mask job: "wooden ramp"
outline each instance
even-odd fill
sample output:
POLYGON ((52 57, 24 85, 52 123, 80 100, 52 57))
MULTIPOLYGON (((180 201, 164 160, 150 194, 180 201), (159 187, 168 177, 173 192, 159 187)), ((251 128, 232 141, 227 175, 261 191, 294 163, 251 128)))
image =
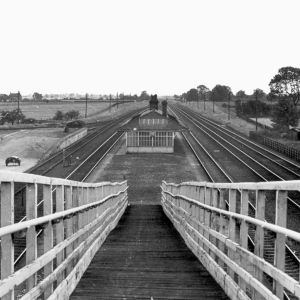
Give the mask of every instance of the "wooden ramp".
POLYGON ((114 231, 110 234, 102 247, 97 253, 70 298, 73 300, 86 299, 207 299, 228 299, 223 291, 186 246, 184 242, 164 213, 160 205, 131 205, 127 209, 114 231))

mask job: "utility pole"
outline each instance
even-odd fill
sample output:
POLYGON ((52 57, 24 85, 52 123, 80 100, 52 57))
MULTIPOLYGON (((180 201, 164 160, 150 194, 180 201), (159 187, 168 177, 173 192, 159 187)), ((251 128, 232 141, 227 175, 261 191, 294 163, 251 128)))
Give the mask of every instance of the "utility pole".
POLYGON ((17 114, 17 121, 19 125, 19 121, 20 113, 19 115, 20 109, 20 102, 19 104, 20 100, 20 91, 18 91, 17 99, 18 101, 18 108, 17 112, 18 116, 17 114))
POLYGON ((112 97, 110 93, 109 100, 110 100, 109 111, 111 114, 111 109, 112 97))
POLYGON ((230 120, 230 104, 231 96, 230 91, 228 91, 228 120, 230 120))
POLYGON ((255 123, 256 125, 255 129, 256 127, 256 131, 257 133, 258 125, 257 110, 258 95, 258 91, 256 90, 255 90, 255 121, 256 119, 255 123))
POLYGON ((117 108, 118 110, 118 106, 119 102, 118 104, 119 100, 118 102, 119 98, 119 95, 117 91, 117 100, 116 98, 117 102, 117 108))
POLYGON ((203 98, 204 102, 204 112, 206 109, 206 95, 207 97, 206 93, 203 98))
POLYGON ((86 92, 86 100, 85 105, 86 103, 85 108, 85 118, 87 118, 87 105, 88 95, 86 92))
POLYGON ((213 96, 212 100, 213 104, 213 114, 215 111, 215 101, 213 96))

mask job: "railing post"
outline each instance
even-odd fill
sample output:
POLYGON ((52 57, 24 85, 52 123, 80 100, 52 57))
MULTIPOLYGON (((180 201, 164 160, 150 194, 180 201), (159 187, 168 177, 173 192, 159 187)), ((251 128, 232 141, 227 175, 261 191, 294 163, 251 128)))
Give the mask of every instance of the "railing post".
MULTIPOLYGON (((256 226, 255 235, 255 245, 254 254, 258 256, 259 257, 263 258, 264 250, 264 229, 260 226, 256 226)), ((265 218, 265 191, 261 190, 257 190, 256 193, 256 219, 260 220, 264 220, 265 218)), ((261 271, 259 267, 255 267, 255 274, 257 279, 261 282, 263 281, 263 271, 261 271)), ((263 299, 260 294, 256 292, 254 298, 260 300, 258 299, 263 299)))
MULTIPOLYGON (((65 189, 65 209, 67 210, 72 208, 72 192, 73 194, 72 186, 66 186, 65 189)), ((70 237, 73 233, 73 224, 72 217, 66 219, 65 224, 66 238, 70 237)), ((65 257, 67 257, 71 254, 73 250, 73 246, 72 245, 68 245, 70 246, 66 247, 65 257)), ((69 264, 67 267, 65 277, 71 272, 72 268, 72 264, 69 264)))
MULTIPOLYGON (((228 231, 229 239, 230 239, 234 242, 237 242, 236 231, 237 230, 236 226, 236 222, 234 218, 232 217, 230 217, 229 222, 229 233, 228 231)), ((232 212, 236 213, 236 190, 234 189, 229 189, 229 211, 232 212)), ((239 263, 238 255, 233 251, 231 250, 229 250, 228 257, 229 255, 230 259, 237 263, 239 263)), ((234 281, 235 274, 234 270, 233 270, 229 268, 228 272, 229 274, 232 278, 234 281)))
MULTIPOLYGON (((246 250, 248 250, 248 223, 244 220, 241 221, 240 230, 240 241, 241 247, 245 249, 246 250)), ((247 216, 248 216, 249 210, 249 191, 247 190, 242 190, 240 191, 241 197, 241 214, 247 216)), ((241 259, 241 264, 244 269, 252 274, 253 274, 253 266, 249 263, 243 259, 241 259)), ((240 286, 246 293, 247 286, 246 282, 240 278, 240 286)))
MULTIPOLYGON (((204 204, 205 198, 205 187, 200 187, 199 196, 199 202, 204 204)), ((199 209, 199 219, 200 223, 204 224, 204 214, 205 212, 203 208, 201 206, 199 209)), ((204 231, 201 227, 200 232, 200 233, 203 237, 204 234, 204 231)), ((204 251, 204 243, 202 242, 200 242, 200 245, 204 251)))
MULTIPOLYGON (((211 216, 211 229, 217 231, 219 226, 219 219, 216 213, 212 213, 211 216)), ((216 188, 212 188, 211 195, 212 199, 211 201, 211 205, 216 208, 217 208, 218 204, 218 191, 216 188)), ((210 238, 213 245, 217 246, 217 239, 214 237, 212 237, 210 238)), ((218 263, 219 260, 217 256, 213 253, 211 254, 212 258, 218 263)))
MULTIPOLYGON (((26 216, 27 220, 29 220, 37 218, 37 185, 34 183, 28 183, 26 187, 26 216)), ((32 226, 27 229, 26 236, 26 265, 27 265, 34 261, 37 257, 37 237, 36 230, 35 226, 32 226)), ((27 279, 27 283, 26 286, 28 291, 33 288, 36 284, 36 274, 33 275, 27 279)))
MULTIPOLYGON (((200 208, 197 204, 195 207, 195 218, 197 222, 200 222, 200 208)), ((198 187, 200 186, 196 187, 195 196, 195 200, 198 202, 200 202, 200 187, 198 187)), ((201 230, 201 226, 199 225, 198 224, 196 228, 198 233, 200 234, 201 230)), ((197 238, 196 240, 199 248, 200 244, 201 246, 201 242, 200 238, 197 238)))
MULTIPOLYGON (((14 223, 14 182, 1 182, 1 227, 11 225, 14 223)), ((14 246, 11 234, 1 237, 1 279, 4 279, 13 274, 14 270, 14 246)), ((9 299, 14 300, 14 291, 11 291, 1 299, 7 300, 9 299)))
MULTIPOLYGON (((88 216, 90 212, 90 210, 86 211, 84 211, 83 214, 83 227, 85 227, 88 223, 89 221, 88 216)), ((83 189, 83 204, 88 204, 88 189, 89 188, 85 187, 83 189)), ((85 240, 87 238, 88 234, 87 232, 84 236, 83 234, 83 240, 85 240)))
MULTIPOLYGON (((204 213, 204 223, 206 228, 210 228, 211 224, 211 211, 207 210, 205 210, 204 213)), ((211 188, 205 187, 205 197, 204 201, 206 205, 211 205, 211 188)), ((209 242, 210 238, 210 235, 208 231, 206 229, 204 232, 204 236, 209 242)), ((210 254, 210 251, 208 247, 206 246, 204 246, 205 251, 209 254, 210 254)))
MULTIPOLYGON (((84 195, 83 191, 83 187, 79 187, 81 188, 78 188, 78 207, 79 207, 84 204, 83 193, 84 195)), ((83 226, 84 212, 80 212, 78 215, 78 229, 80 230, 83 226)), ((78 240, 80 245, 80 242, 81 244, 83 237, 82 239, 82 235, 78 240)))
MULTIPOLYGON (((224 191, 225 190, 221 189, 219 191, 218 207, 223 210, 226 210, 226 203, 224 197, 224 191)), ((224 216, 222 215, 220 215, 219 222, 219 230, 222 235, 226 235, 226 220, 224 216)), ((224 243, 220 241, 219 240, 218 245, 219 249, 225 254, 226 254, 226 247, 224 243)), ((220 260, 219 265, 224 269, 226 269, 226 266, 224 262, 220 260)))
MULTIPOLYGON (((73 185, 72 202, 72 206, 73 208, 78 207, 78 206, 79 188, 78 185, 74 186, 73 185)), ((75 233, 79 230, 78 223, 78 219, 79 217, 77 212, 72 218, 73 233, 75 233)), ((78 238, 77 240, 73 242, 73 250, 76 249, 79 244, 78 238)), ((76 257, 74 260, 74 264, 76 264, 78 260, 76 257)))
MULTIPOLYGON (((191 217, 195 220, 192 221, 194 230, 198 232, 199 230, 199 226, 193 221, 196 220, 197 220, 197 212, 198 210, 197 205, 193 204, 192 206, 191 204, 191 217)), ((197 186, 193 186, 191 195, 192 199, 196 200, 197 198, 197 186)), ((194 241, 198 244, 198 238, 196 233, 194 233, 193 236, 194 241)), ((197 247, 198 249, 198 246, 197 247)))
MULTIPOLYGON (((56 212, 60 212, 64 210, 64 186, 57 186, 56 189, 56 212)), ((56 245, 63 241, 64 239, 64 227, 63 220, 59 220, 55 225, 56 245)), ((56 263, 58 267, 63 261, 64 259, 64 251, 61 251, 56 257, 56 263)), ((57 284, 61 284, 60 283, 63 279, 63 275, 62 273, 58 276, 57 280, 57 284)))
MULTIPOLYGON (((276 211, 275 224, 286 228, 287 224, 287 191, 281 191, 277 190, 276 193, 276 211)), ((275 266, 279 269, 284 272, 285 270, 285 251, 286 247, 285 246, 286 238, 284 234, 277 233, 276 235, 275 246, 275 266)), ((277 282, 273 282, 275 283, 275 287, 276 295, 278 298, 282 300, 284 297, 283 290, 283 286, 277 282)))
MULTIPOLYGON (((53 213, 53 204, 52 189, 52 185, 43 185, 43 201, 44 199, 43 207, 44 213, 43 211, 44 216, 49 215, 53 213)), ((45 227, 44 230, 44 253, 46 253, 53 248, 53 229, 52 222, 48 222, 45 227)), ((53 272, 53 261, 52 261, 44 267, 44 278, 45 278, 53 272)), ((48 298, 51 294, 53 290, 53 285, 51 284, 45 290, 44 294, 44 298, 48 298)))

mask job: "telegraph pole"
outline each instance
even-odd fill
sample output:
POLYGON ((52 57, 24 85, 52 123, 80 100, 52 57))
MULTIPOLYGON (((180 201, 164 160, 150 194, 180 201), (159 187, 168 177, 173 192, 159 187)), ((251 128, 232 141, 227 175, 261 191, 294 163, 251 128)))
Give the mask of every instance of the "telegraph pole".
POLYGON ((86 92, 86 100, 85 105, 86 103, 85 108, 85 118, 87 118, 87 105, 88 95, 86 92))
POLYGON ((109 100, 110 100, 109 111, 111 114, 111 109, 112 97, 110 93, 109 100))
POLYGON ((20 102, 19 104, 20 100, 20 91, 18 91, 18 96, 17 97, 18 103, 17 118, 18 123, 19 125, 19 121, 20 113, 19 115, 20 109, 20 102))
POLYGON ((258 96, 258 92, 256 89, 255 92, 255 121, 256 119, 255 123, 256 125, 255 129, 256 127, 256 133, 258 128, 258 124, 257 109, 258 96))

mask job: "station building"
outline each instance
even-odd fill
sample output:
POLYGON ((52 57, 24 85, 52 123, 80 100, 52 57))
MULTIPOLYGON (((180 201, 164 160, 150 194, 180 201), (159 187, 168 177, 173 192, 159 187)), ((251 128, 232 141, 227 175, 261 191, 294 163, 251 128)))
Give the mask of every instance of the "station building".
POLYGON ((170 153, 174 152, 174 142, 175 134, 183 129, 183 128, 177 121, 175 117, 168 115, 164 116, 160 111, 152 109, 154 110, 147 111, 135 118, 130 121, 125 128, 126 132, 126 145, 127 153, 151 153, 155 152, 162 153, 170 153))

